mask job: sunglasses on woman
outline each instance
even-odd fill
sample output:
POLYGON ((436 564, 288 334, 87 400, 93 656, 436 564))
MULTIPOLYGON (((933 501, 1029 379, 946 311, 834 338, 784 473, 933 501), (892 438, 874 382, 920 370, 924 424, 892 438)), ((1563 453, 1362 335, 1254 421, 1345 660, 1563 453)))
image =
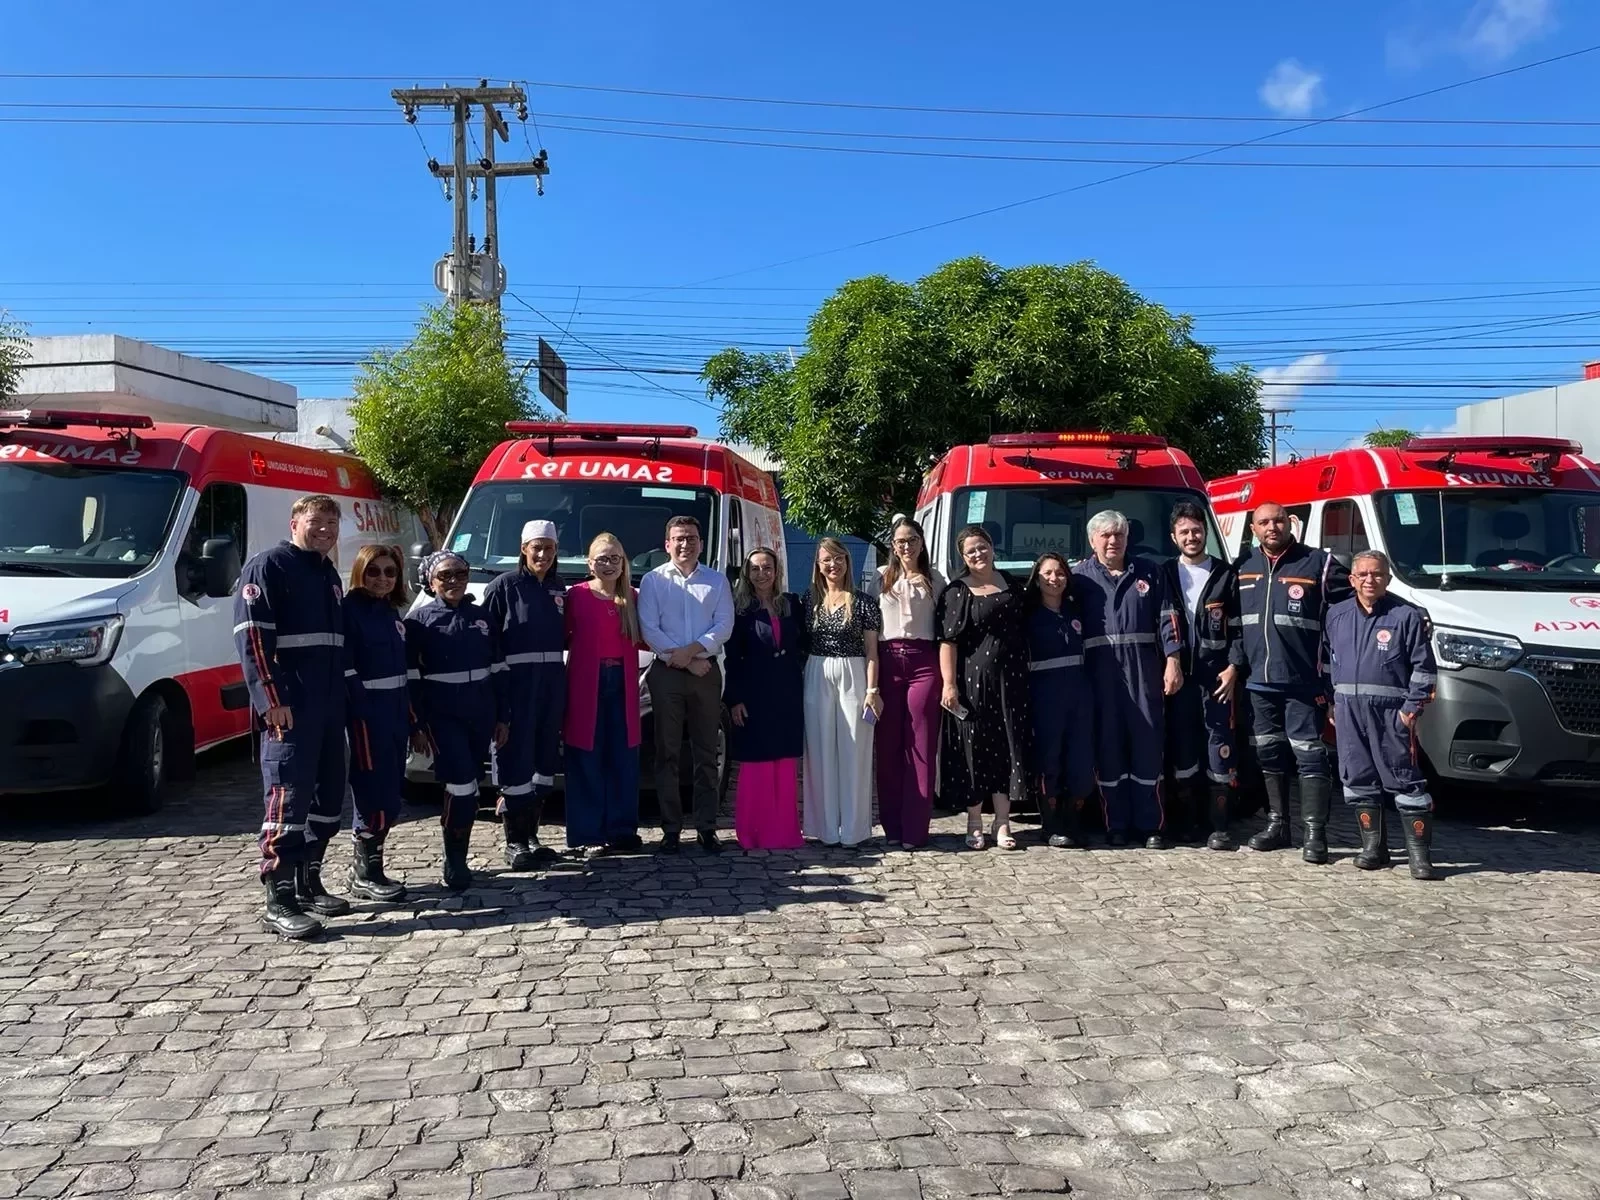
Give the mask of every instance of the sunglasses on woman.
POLYGON ((398 571, 392 566, 385 566, 381 567, 374 564, 365 568, 364 575, 392 579, 398 577, 398 571))

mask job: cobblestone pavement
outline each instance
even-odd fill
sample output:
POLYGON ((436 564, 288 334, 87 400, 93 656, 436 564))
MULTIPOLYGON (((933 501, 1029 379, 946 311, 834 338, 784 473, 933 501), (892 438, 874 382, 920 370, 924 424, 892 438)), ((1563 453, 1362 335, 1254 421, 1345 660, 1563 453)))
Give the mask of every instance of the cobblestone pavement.
POLYGON ((420 887, 403 908, 359 911, 318 944, 283 945, 260 930, 251 851, 257 813, 247 759, 214 760, 163 814, 125 821, 86 817, 58 798, 45 816, 0 818, 0 1196, 652 1197, 656 1200, 879 1200, 1072 1192, 1086 1196, 1600 1198, 1600 908, 1595 833, 1441 823, 1438 856, 1450 875, 1432 886, 1351 868, 1349 821, 1335 828, 1344 860, 1319 870, 1291 856, 1172 851, 960 853, 957 823, 941 822, 940 849, 599 859, 529 878, 501 874, 489 827, 474 837, 481 887, 457 899, 437 888, 437 828, 425 810, 393 836, 392 863, 420 887))

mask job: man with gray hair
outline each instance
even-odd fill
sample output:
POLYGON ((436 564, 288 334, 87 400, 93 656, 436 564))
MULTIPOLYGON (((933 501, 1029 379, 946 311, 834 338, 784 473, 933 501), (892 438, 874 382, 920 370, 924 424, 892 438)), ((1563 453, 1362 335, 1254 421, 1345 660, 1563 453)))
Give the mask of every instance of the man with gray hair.
POLYGON ((1165 697, 1175 694, 1183 684, 1179 659, 1183 646, 1180 624, 1162 569, 1155 564, 1127 557, 1129 522, 1124 514, 1109 509, 1095 514, 1086 525, 1093 556, 1073 567, 1073 593, 1082 613, 1085 657, 1096 699, 1096 767, 1109 846, 1127 846, 1131 830, 1144 838, 1148 849, 1167 848, 1161 790, 1163 769, 1165 697))
POLYGON ((1325 642, 1334 690, 1339 767, 1346 802, 1355 807, 1362 845, 1354 865, 1370 871, 1390 865, 1383 816, 1383 793, 1391 794, 1402 822, 1412 878, 1425 880, 1436 878, 1431 861, 1432 803, 1417 757, 1416 722, 1435 692, 1436 668, 1427 618, 1419 608, 1387 594, 1392 569, 1386 555, 1370 550, 1355 554, 1351 572, 1355 596, 1331 607, 1325 623, 1325 642))

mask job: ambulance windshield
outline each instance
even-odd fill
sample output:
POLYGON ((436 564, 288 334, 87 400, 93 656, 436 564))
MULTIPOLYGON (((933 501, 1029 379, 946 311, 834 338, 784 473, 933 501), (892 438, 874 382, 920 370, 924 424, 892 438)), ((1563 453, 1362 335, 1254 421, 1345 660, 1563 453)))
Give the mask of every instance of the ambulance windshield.
POLYGON ((558 570, 573 583, 587 577, 587 549, 594 536, 605 531, 617 536, 629 557, 633 579, 666 561, 665 529, 668 519, 686 514, 698 518, 706 546, 703 557, 708 559, 715 540, 716 493, 708 489, 614 482, 574 482, 492 481, 473 487, 451 533, 448 548, 464 556, 479 578, 489 578, 516 567, 519 560, 521 531, 527 520, 552 520, 558 528, 558 570))
POLYGON ((1384 492, 1376 497, 1377 510, 1396 574, 1415 587, 1438 588, 1445 579, 1450 587, 1543 590, 1600 590, 1600 492, 1485 487, 1473 489, 1384 492))
POLYGON ((176 472, 98 468, 48 463, 0 462, 0 575, 50 575, 117 579, 136 575, 152 563, 163 547, 184 491, 184 477, 176 472))
MULTIPOLYGON (((1171 510, 1180 501, 1194 502, 1209 514, 1208 498, 1197 492, 1179 489, 1061 486, 1002 486, 961 489, 955 492, 951 542, 962 527, 979 524, 988 530, 995 544, 996 566, 1009 571, 1029 570, 1039 554, 1052 549, 1074 562, 1091 555, 1085 526, 1089 518, 1104 510, 1119 511, 1130 519, 1129 556, 1160 560, 1176 556, 1177 550, 1168 533, 1171 510)), ((1207 549, 1213 556, 1222 557, 1221 542, 1213 521, 1208 519, 1207 549)), ((960 562, 959 553, 951 553, 950 562, 960 562)))

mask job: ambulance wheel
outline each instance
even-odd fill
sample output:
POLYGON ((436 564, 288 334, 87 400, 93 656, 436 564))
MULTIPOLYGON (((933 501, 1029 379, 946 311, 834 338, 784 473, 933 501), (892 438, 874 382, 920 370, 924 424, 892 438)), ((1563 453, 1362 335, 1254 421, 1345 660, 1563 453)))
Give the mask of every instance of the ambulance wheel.
POLYGON ((171 727, 171 715, 165 698, 152 692, 139 700, 130 714, 124 733, 113 783, 114 798, 123 811, 136 815, 152 813, 160 807, 171 770, 174 744, 171 727))

